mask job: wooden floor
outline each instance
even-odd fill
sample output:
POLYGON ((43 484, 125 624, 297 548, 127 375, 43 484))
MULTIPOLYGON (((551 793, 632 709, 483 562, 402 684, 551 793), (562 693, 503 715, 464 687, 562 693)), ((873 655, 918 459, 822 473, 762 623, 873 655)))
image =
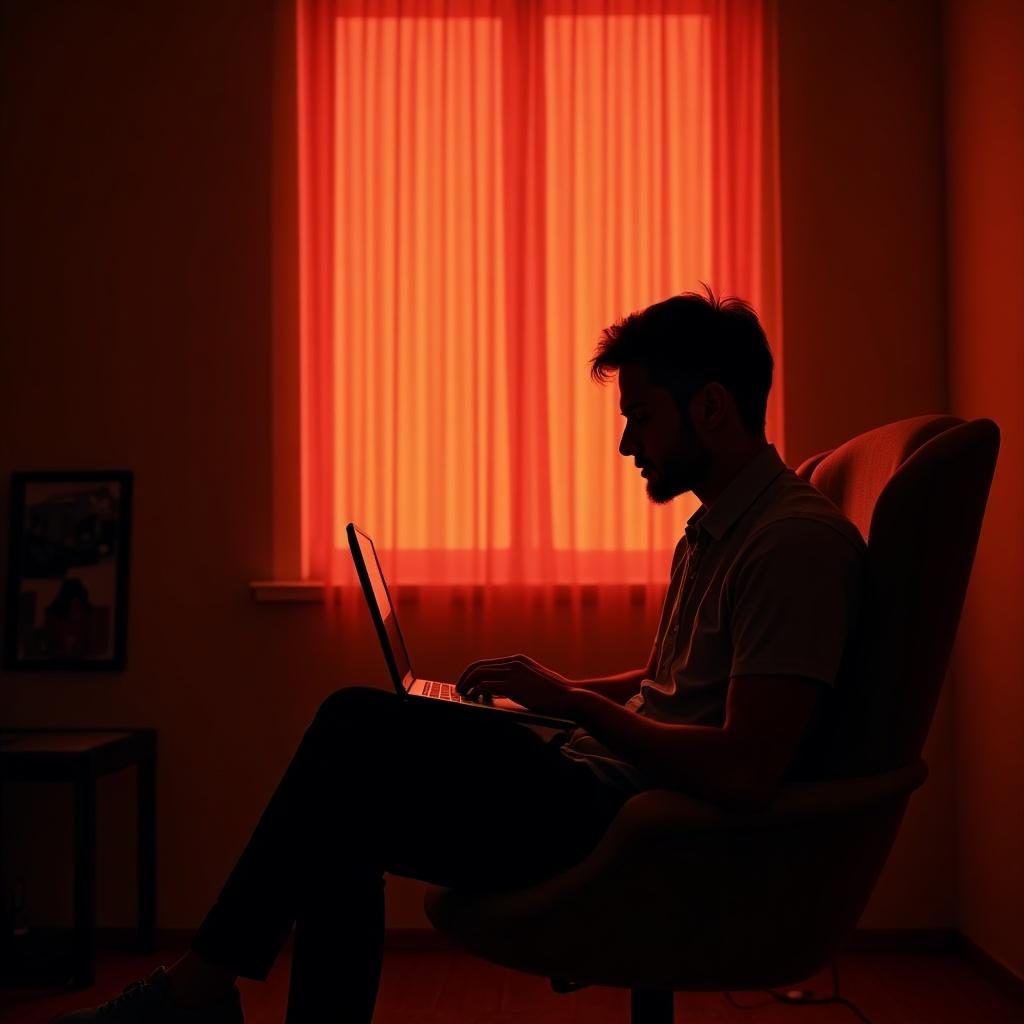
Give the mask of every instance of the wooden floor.
MULTIPOLYGON (((629 994, 625 990, 591 987, 564 996, 553 992, 547 979, 513 972, 458 952, 387 952, 374 1024, 628 1024, 629 994)), ((909 954, 845 953, 838 959, 840 995, 850 999, 872 1024, 1023 1024, 1024 1007, 995 988, 957 954, 909 954)), ((102 951, 97 961, 97 984, 89 990, 67 993, 21 990, 0 991, 0 1020, 5 1024, 47 1024, 54 1015, 107 1000, 158 965, 174 963, 181 952, 168 950, 148 957, 102 951)), ((762 1024, 857 1024, 858 1016, 845 1005, 788 1006, 776 1002, 763 992, 730 993, 743 1009, 732 1006, 723 993, 676 993, 676 1021, 680 1023, 743 1022, 762 1024)), ((288 952, 283 953, 265 984, 239 980, 247 1024, 283 1024, 290 964, 288 952)), ((831 995, 832 975, 828 969, 802 985, 818 998, 831 995)))

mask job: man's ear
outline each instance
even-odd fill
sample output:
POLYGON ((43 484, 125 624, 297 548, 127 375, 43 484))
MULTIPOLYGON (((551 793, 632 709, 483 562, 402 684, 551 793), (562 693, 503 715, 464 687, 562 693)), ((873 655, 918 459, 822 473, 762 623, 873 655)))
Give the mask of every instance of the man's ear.
POLYGON ((696 415, 704 426, 708 428, 714 428, 720 425, 728 413, 728 406, 731 397, 725 388, 717 382, 712 381, 705 384, 701 390, 694 396, 693 403, 696 409, 696 415))

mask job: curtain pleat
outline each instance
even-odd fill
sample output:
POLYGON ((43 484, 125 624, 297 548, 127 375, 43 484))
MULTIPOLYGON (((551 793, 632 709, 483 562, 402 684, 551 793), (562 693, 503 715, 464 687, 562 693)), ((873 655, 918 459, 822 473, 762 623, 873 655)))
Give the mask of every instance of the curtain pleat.
MULTIPOLYGON (((333 587, 355 583, 343 528, 352 520, 372 536, 393 589, 422 585, 523 588, 533 594, 577 594, 620 584, 663 591, 673 548, 698 501, 688 493, 666 507, 651 504, 631 464, 616 452, 621 431, 617 387, 593 384, 588 367, 603 328, 636 309, 707 282, 719 293, 746 297, 761 313, 780 372, 774 46, 765 0, 519 0, 300 0, 298 21, 302 381, 303 574, 333 587)), ((773 399, 768 410, 768 437, 780 444, 781 409, 773 399)))

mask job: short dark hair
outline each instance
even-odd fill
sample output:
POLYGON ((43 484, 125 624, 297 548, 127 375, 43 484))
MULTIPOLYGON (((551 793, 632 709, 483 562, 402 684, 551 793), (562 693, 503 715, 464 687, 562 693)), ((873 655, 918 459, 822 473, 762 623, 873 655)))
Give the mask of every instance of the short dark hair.
POLYGON ((758 436, 765 430, 767 399, 771 388, 774 362, 766 336, 754 310, 745 301, 732 297, 719 300, 705 283, 706 297, 692 292, 677 295, 629 315, 603 331, 596 355, 591 361, 591 377, 604 384, 624 365, 641 365, 649 370, 652 379, 671 391, 681 410, 697 390, 710 381, 718 382, 731 393, 747 431, 758 436))

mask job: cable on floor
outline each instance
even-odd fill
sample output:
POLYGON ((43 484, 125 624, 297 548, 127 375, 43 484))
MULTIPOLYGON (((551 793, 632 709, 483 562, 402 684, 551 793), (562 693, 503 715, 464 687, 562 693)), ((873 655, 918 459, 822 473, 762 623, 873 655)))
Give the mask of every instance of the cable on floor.
MULTIPOLYGON (((819 1005, 831 1003, 837 1003, 845 1005, 854 1013, 863 1024, 873 1024, 850 1000, 839 995, 839 984, 838 969, 835 956, 830 961, 833 978, 833 992, 831 996, 824 998, 808 998, 813 995, 813 991, 798 989, 792 989, 786 992, 780 992, 770 989, 764 990, 772 999, 788 1005, 801 1006, 819 1005)), ((753 1009, 766 1004, 760 1003, 745 1006, 736 1002, 729 991, 722 993, 732 1006, 740 1009, 753 1009)))

